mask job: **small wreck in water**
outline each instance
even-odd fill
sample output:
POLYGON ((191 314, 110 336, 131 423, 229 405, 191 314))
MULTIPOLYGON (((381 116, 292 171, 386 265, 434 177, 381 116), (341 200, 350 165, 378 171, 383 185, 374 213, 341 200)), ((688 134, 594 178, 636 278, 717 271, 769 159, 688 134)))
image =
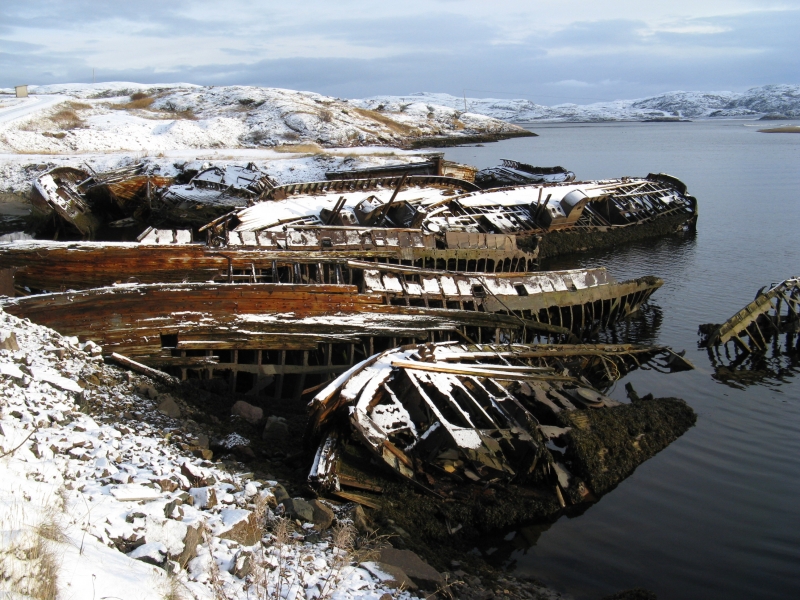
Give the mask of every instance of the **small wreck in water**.
POLYGON ((759 290, 754 300, 722 324, 705 324, 699 326, 700 345, 706 347, 717 379, 736 385, 741 385, 768 378, 779 379, 795 375, 800 361, 800 277, 795 277, 759 290))
POLYGON ((492 488, 526 490, 523 496, 549 501, 549 511, 593 500, 630 473, 638 462, 629 458, 631 450, 642 458, 660 450, 694 422, 694 413, 680 400, 635 400, 641 410, 639 422, 615 441, 622 446, 630 445, 623 460, 599 424, 614 411, 625 412, 632 409, 606 396, 602 390, 627 372, 638 367, 682 370, 694 367, 667 348, 626 345, 575 346, 424 344, 390 350, 372 357, 353 367, 317 394, 310 404, 309 440, 319 443, 308 480, 318 489, 346 499, 358 499, 361 492, 380 492, 390 473, 439 498, 465 498, 492 488), (659 411, 666 410, 674 421, 664 432, 654 427, 659 411))

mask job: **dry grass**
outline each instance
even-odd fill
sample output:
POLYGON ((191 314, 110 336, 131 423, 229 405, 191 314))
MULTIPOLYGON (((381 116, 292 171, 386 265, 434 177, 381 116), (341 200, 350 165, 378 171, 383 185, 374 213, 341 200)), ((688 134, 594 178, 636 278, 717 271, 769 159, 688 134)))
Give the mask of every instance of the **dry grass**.
POLYGON ((91 109, 91 105, 84 103, 71 101, 66 103, 56 112, 49 116, 49 120, 61 130, 64 131, 76 129, 84 126, 84 121, 79 115, 77 111, 91 109))
POLYGON ((26 526, 21 518, 19 523, 3 523, 3 529, 10 531, 16 530, 22 532, 8 546, 0 549, 0 580, 3 592, 10 592, 14 598, 18 594, 24 597, 39 600, 56 600, 58 595, 58 579, 61 562, 57 549, 57 544, 63 543, 67 540, 62 526, 57 517, 62 512, 57 506, 47 506, 42 512, 48 516, 36 526, 26 526))
POLYGON ((415 136, 420 134, 420 132, 417 128, 406 125, 395 120, 379 112, 360 108, 352 108, 355 112, 363 117, 376 121, 395 133, 406 136, 415 136))
POLYGON ((272 149, 277 152, 282 153, 317 154, 323 153, 324 151, 322 147, 312 141, 307 143, 291 144, 287 144, 276 146, 272 149))

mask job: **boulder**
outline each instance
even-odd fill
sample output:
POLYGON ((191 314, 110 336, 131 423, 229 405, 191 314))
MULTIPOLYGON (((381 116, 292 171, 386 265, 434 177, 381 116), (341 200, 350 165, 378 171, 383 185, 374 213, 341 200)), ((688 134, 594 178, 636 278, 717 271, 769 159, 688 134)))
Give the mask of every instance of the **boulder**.
POLYGON ((253 562, 252 559, 252 555, 249 551, 240 550, 237 554, 232 566, 232 574, 240 579, 245 579, 252 571, 253 562))
POLYGON ((217 505, 218 501, 217 500, 216 493, 213 487, 204 487, 200 488, 190 488, 189 493, 193 499, 193 505, 197 508, 211 508, 217 505))
POLYGON ((159 398, 160 403, 157 408, 158 412, 172 418, 180 418, 182 413, 180 407, 172 396, 168 394, 162 394, 159 398))
POLYGON ((197 555, 197 548, 202 540, 202 532, 200 522, 192 525, 188 525, 186 534, 183 541, 184 545, 184 550, 176 559, 182 568, 185 568, 189 561, 197 555))
POLYGON ((220 512, 223 523, 222 529, 215 533, 220 539, 229 539, 235 541, 244 546, 251 546, 260 541, 263 535, 262 529, 257 521, 257 517, 254 512, 241 509, 225 509, 220 512))
POLYGON ((410 590, 414 590, 418 589, 417 584, 413 582, 401 568, 381 562, 364 562, 361 566, 365 568, 385 586, 393 589, 410 590))
POLYGON ((262 439, 279 441, 288 438, 289 434, 288 425, 285 418, 274 416, 269 416, 262 434, 262 439))
POLYGON ((135 559, 155 565, 160 565, 164 562, 167 552, 167 548, 161 542, 154 542, 152 543, 146 543, 139 546, 134 550, 128 554, 129 557, 135 559))
POLYGON ((285 501, 291 499, 284 487, 280 484, 277 484, 273 490, 273 493, 277 504, 283 504, 285 501))
POLYGON ((382 548, 378 561, 399 568, 415 583, 421 588, 430 591, 435 591, 440 586, 444 584, 444 578, 436 570, 423 560, 414 552, 407 550, 400 550, 390 547, 382 548))
POLYGON ((138 393, 143 396, 152 399, 156 399, 158 395, 157 389, 151 385, 146 384, 142 384, 136 387, 138 393))
POLYGON ((318 500, 312 500, 307 503, 312 507, 313 515, 311 522, 313 522, 316 530, 321 531, 330 528, 335 517, 334 513, 331 508, 330 508, 318 500))
POLYGON ((369 535, 374 529, 371 525, 370 521, 361 505, 357 505, 352 509, 350 510, 348 515, 357 531, 363 535, 369 535))
POLYGON ((256 424, 262 420, 263 416, 263 411, 261 408, 240 400, 231 407, 231 415, 241 417, 252 424, 256 424))
POLYGON ((0 329, 0 350, 4 350, 15 351, 19 350, 19 347, 15 332, 10 330, 0 329))
POLYGON ((289 498, 283 502, 286 509, 286 513, 291 517, 297 519, 307 522, 314 522, 314 509, 310 503, 301 498, 289 498))

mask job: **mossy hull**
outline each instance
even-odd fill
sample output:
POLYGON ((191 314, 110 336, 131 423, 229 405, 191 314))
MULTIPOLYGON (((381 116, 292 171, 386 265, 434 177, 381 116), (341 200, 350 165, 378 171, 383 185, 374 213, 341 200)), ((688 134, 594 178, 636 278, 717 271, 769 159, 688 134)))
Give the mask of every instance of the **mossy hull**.
MULTIPOLYGON (((611 228, 605 231, 578 232, 565 230, 552 232, 543 236, 538 245, 540 260, 551 257, 570 253, 608 248, 649 238, 667 235, 677 232, 686 224, 692 226, 696 220, 696 216, 688 216, 684 214, 665 217, 637 225, 611 228)), ((521 247, 532 244, 532 240, 527 244, 525 239, 519 239, 517 244, 521 247)))
MULTIPOLYGON (((696 414, 682 399, 660 398, 639 401, 609 409, 576 411, 562 414, 561 425, 573 428, 566 436, 568 448, 564 460, 574 479, 565 494, 568 504, 566 512, 580 512, 631 474, 637 466, 653 456, 687 431, 696 422, 696 414)), ((443 500, 419 492, 406 485, 388 482, 384 494, 377 499, 382 505, 376 519, 388 529, 398 526, 410 534, 403 542, 435 564, 439 557, 449 555, 445 548, 458 552, 468 550, 484 534, 519 526, 528 523, 553 521, 563 512, 555 492, 555 485, 547 485, 534 488, 511 485, 501 489, 468 488, 456 500, 443 500), (460 526, 457 536, 450 532, 460 526)))

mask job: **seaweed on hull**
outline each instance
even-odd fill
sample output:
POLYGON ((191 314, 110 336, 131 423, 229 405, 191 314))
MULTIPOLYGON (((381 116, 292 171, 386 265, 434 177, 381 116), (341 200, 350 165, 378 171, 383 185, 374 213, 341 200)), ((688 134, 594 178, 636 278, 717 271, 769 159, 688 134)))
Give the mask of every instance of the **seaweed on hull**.
POLYGON ((380 508, 386 518, 422 534, 420 544, 446 542, 455 532, 470 535, 529 522, 552 519, 564 511, 581 511, 632 473, 637 466, 663 449, 695 423, 696 415, 684 401, 670 398, 639 397, 631 390, 632 403, 624 404, 607 397, 603 391, 620 376, 639 366, 675 371, 694 367, 668 348, 626 345, 509 345, 423 344, 402 347, 373 356, 340 376, 311 401, 307 444, 317 450, 308 480, 320 493, 380 508))

